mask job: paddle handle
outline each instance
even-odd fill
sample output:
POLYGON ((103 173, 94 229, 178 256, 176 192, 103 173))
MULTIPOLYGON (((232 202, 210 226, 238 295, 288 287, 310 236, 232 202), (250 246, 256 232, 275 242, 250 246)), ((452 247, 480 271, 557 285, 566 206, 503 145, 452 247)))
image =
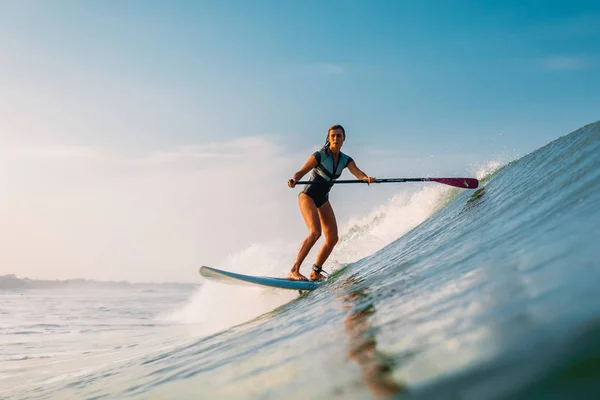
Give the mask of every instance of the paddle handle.
MULTIPOLYGON (((468 189, 474 189, 478 187, 479 181, 473 178, 386 178, 382 179, 375 179, 373 183, 393 183, 416 182, 436 182, 456 187, 468 189)), ((339 184, 362 183, 367 183, 366 181, 360 180, 335 180, 331 181, 299 181, 295 184, 339 184)))

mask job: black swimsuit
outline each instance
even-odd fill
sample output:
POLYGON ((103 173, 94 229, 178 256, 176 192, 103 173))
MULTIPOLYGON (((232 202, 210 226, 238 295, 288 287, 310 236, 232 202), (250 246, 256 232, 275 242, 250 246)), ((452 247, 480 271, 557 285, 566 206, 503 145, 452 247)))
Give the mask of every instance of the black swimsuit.
MULTIPOLYGON (((330 151, 321 149, 313 154, 318 162, 317 166, 312 171, 312 175, 309 181, 322 182, 327 182, 339 178, 342 172, 353 159, 340 151, 337 166, 334 160, 333 155, 330 151)), ((317 208, 319 208, 328 201, 329 192, 333 184, 321 183, 317 184, 311 184, 307 185, 302 192, 312 198, 317 208)))

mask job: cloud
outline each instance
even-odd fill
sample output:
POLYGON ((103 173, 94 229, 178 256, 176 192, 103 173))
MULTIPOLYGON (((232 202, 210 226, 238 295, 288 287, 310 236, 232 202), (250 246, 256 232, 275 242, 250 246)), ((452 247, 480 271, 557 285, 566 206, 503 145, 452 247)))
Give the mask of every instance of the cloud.
POLYGON ((337 75, 345 73, 343 69, 340 65, 331 63, 326 63, 322 65, 321 66, 322 72, 329 75, 337 75))
POLYGON ((183 164, 208 162, 215 163, 225 162, 230 163, 236 160, 241 161, 245 158, 263 155, 267 157, 284 151, 276 142, 272 142, 260 136, 237 138, 223 142, 213 142, 201 145, 195 145, 181 146, 172 150, 151 152, 148 154, 131 158, 128 162, 133 165, 142 166, 174 165, 183 164))
POLYGON ((244 138, 235 138, 229 141, 213 142, 201 145, 191 145, 181 146, 168 150, 151 151, 140 154, 131 153, 127 154, 118 154, 109 150, 105 150, 84 146, 62 145, 27 146, 8 146, 0 147, 0 155, 14 160, 31 161, 74 161, 86 159, 93 160, 109 161, 117 165, 146 166, 175 165, 183 163, 208 161, 213 162, 237 160, 256 154, 272 154, 281 151, 278 145, 261 137, 246 137, 244 138))
POLYGON ((34 147, 6 147, 0 151, 3 155, 16 158, 39 159, 88 159, 97 157, 98 155, 97 151, 89 147, 79 146, 57 145, 50 145, 52 146, 34 147))
POLYGON ((589 67, 589 63, 586 59, 582 57, 568 56, 553 56, 547 58, 542 61, 542 67, 546 69, 555 70, 580 70, 589 67))
POLYGON ((175 165, 187 162, 210 161, 218 162, 224 160, 231 160, 240 159, 244 153, 237 152, 231 149, 223 149, 221 150, 208 148, 204 146, 187 146, 168 151, 157 151, 138 157, 133 158, 129 161, 132 165, 143 166, 175 165))

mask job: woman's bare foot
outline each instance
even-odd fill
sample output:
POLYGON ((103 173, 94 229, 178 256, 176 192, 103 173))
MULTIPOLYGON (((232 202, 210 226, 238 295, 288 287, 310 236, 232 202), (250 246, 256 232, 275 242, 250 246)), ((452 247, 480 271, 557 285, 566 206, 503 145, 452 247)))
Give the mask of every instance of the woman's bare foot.
POLYGON ((288 275, 288 279, 293 280, 304 281, 308 281, 308 279, 304 276, 298 272, 294 271, 290 271, 288 275))
POLYGON ((326 277, 319 273, 317 273, 314 271, 312 271, 310 275, 310 280, 313 281, 319 281, 326 280, 326 277))
POLYGON ((326 274, 326 273, 322 268, 318 267, 315 264, 312 269, 310 276, 310 280, 313 281, 320 281, 325 280, 328 278, 322 274, 326 274))

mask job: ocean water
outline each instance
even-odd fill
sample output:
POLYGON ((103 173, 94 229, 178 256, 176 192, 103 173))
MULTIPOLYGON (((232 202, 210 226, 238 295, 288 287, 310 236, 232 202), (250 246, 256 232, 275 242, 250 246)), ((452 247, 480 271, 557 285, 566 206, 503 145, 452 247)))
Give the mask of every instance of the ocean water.
MULTIPOLYGON (((600 398, 600 262, 596 252, 600 243, 600 123, 594 123, 562 137, 508 165, 489 165, 476 192, 425 184, 409 194, 398 193, 389 203, 343 227, 341 240, 327 266, 335 271, 331 279, 317 290, 303 295, 288 291, 233 287, 203 281, 198 289, 116 290, 0 290, 0 398, 180 399, 217 398, 246 399, 366 398, 533 399, 600 398)), ((281 274, 281 258, 295 243, 256 244, 218 266, 242 272, 268 275, 281 274)))

